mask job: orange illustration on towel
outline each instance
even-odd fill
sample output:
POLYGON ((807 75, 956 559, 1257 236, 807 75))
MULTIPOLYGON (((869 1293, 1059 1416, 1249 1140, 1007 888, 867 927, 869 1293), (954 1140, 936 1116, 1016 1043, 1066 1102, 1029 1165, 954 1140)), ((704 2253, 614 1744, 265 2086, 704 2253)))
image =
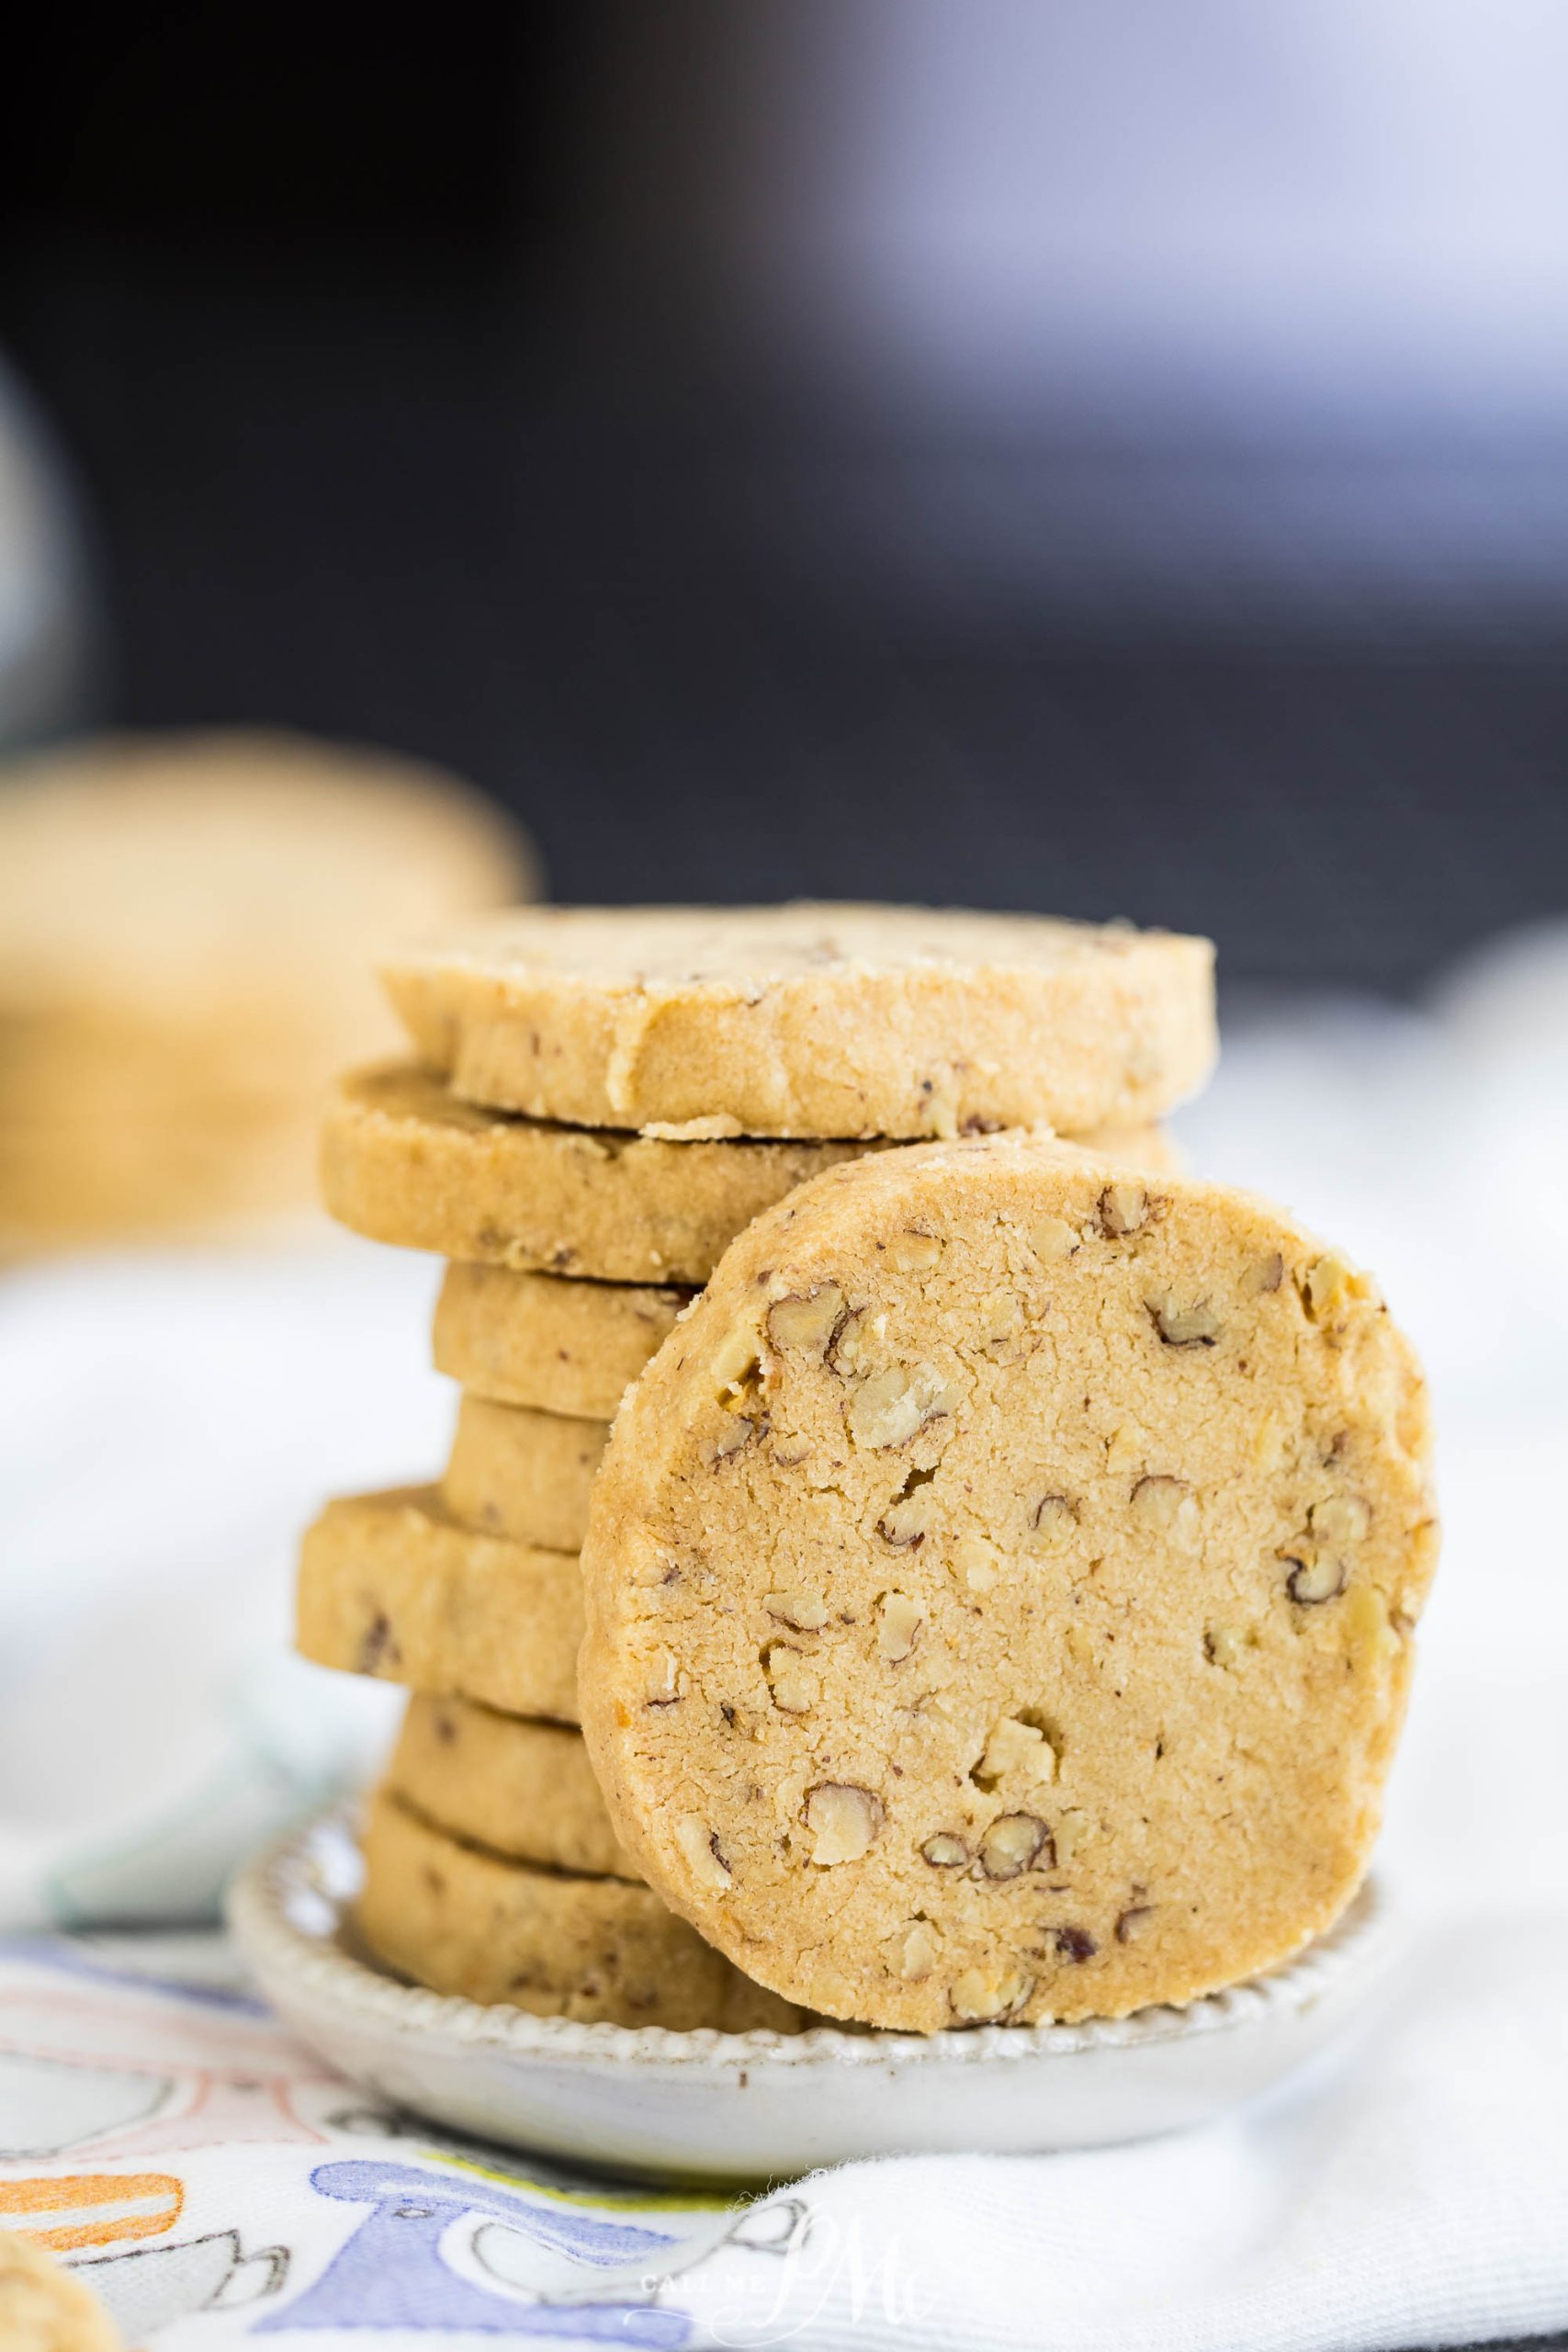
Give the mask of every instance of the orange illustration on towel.
POLYGON ((30 2238, 53 2254, 154 2236, 168 2231, 179 2218, 184 2203, 184 2184, 175 2177, 157 2172, 130 2175, 82 2174, 0 2181, 0 2225, 30 2238))

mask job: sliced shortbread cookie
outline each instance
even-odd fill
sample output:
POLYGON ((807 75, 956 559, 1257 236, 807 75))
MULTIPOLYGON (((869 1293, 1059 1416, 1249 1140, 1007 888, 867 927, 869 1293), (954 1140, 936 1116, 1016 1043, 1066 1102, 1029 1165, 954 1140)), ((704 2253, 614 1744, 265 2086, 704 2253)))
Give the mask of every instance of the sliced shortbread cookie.
POLYGON ((1213 949, 1206 940, 1044 918, 866 905, 802 904, 756 909, 524 909, 470 919, 443 939, 397 956, 381 967, 389 994, 421 1055, 467 1099, 592 1126, 768 1136, 928 1136, 1045 1122, 1064 1130, 1156 1118, 1201 1085, 1214 1058, 1213 949))
POLYGON ((342 1081, 327 1112, 322 1136, 321 1176, 324 1203, 337 1219, 372 1238, 467 1260, 637 1283, 704 1281, 734 1232, 798 1183, 863 1148, 852 1144, 674 1143, 619 1133, 592 1131, 480 1110, 458 1102, 436 1078, 410 1066, 391 1066, 352 1074, 342 1081))
MULTIPOLYGON (((732 1141, 678 1143, 614 1132, 587 1130, 481 1110, 459 1102, 428 1072, 400 1064, 353 1073, 339 1083, 322 1130, 321 1179, 325 1205, 341 1222, 374 1239, 462 1260, 637 1284, 704 1282, 730 1239, 761 1212, 825 1169, 884 1147, 874 1143, 732 1141)), ((1172 1149, 1156 1129, 1134 1129, 1100 1142, 1135 1166, 1167 1161, 1172 1149)))
POLYGON ((1436 1557, 1423 1383, 1371 1283, 1284 1213, 1231 1190, 1175 1176, 1154 1184, 1072 1148, 1022 1136, 913 1148, 835 1170, 750 1227, 623 1405, 595 1488, 583 1564, 589 1624, 579 1672, 585 1733, 616 1831, 653 1885, 716 1944, 793 2000, 886 2028, 1106 2015, 1190 1998, 1270 1966, 1334 1921, 1365 1871, 1411 1669, 1411 1633, 1436 1557))
POLYGON ((359 1927, 373 1951, 389 1967, 434 1991, 581 2021, 677 2030, 796 2030, 806 2022, 792 2007, 748 1980, 643 1885, 541 1870, 464 1844, 429 1825, 398 1799, 383 1793, 371 1800, 364 1834, 365 1880, 357 1908, 359 1927))
POLYGON ((315 1208, 313 1168, 321 1101, 343 1063, 391 1047, 399 1033, 370 969, 376 955, 408 931, 528 892, 536 874, 516 829, 450 776, 401 758, 274 733, 227 731, 90 738, 0 768, 0 1252, 43 1250, 87 1240, 243 1229, 315 1208))
POLYGON ((511 1713, 576 1721, 575 1657, 581 1632, 581 1577, 577 1555, 472 1531, 453 1521, 435 1489, 424 1487, 340 1498, 329 1504, 303 1538, 299 1573, 296 1639, 302 1655, 321 1665, 378 1677, 428 1693, 463 1695, 511 1713))
POLYGON ((468 1701, 415 1694, 409 1702, 400 1733, 387 1770, 387 1786, 429 1821, 453 1836, 534 1865, 638 1881, 641 1875, 615 1836, 580 1733, 564 1725, 519 1718, 468 1701))
POLYGON ((107 2312, 81 2278, 61 2266, 28 2237, 0 2230, 0 2345, 6 2352, 119 2352, 122 2338, 107 2312))
POLYGON ((609 1434, 606 1420, 588 1420, 465 1396, 461 1401, 452 1450, 443 1482, 443 1498, 453 1515, 468 1526, 558 1550, 577 1552, 585 1528, 592 1478, 609 1434))
POLYGON ((317 1116, 301 1103, 291 1116, 170 1125, 105 1122, 72 1132, 7 1129, 0 1137, 0 1253, 43 1251, 110 1238, 254 1237, 299 1220, 307 1199, 317 1116))
POLYGON ((100 736, 15 761, 0 771, 0 1008, 85 1022, 92 1032, 133 1035, 148 1020, 174 1044, 208 1038, 231 1021, 244 1045, 259 1044, 286 1008, 307 1035, 377 1035, 385 1026, 367 987, 369 960, 414 925, 442 922, 536 886, 538 870, 520 829, 449 775, 399 755, 277 731, 228 730, 100 736))
POLYGON ((691 1290, 581 1280, 490 1265, 454 1263, 446 1268, 435 1314, 433 1357, 437 1369, 476 1394, 502 1402, 608 1421, 623 1395, 693 1295, 691 1290))

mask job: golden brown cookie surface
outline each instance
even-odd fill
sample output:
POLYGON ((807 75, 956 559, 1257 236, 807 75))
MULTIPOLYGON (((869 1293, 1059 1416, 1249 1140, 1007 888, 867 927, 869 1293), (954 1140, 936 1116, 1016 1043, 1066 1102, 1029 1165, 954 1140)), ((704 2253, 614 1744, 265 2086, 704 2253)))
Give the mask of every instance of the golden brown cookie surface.
POLYGON ((832 1171, 742 1235, 624 1406, 597 1482, 583 1556, 588 1620, 580 1681, 588 1743, 617 1832, 654 1886, 716 1943, 789 1997, 830 2014, 923 2031, 956 2023, 1108 2014, 1192 1996, 1269 1966, 1332 1922, 1363 1873, 1411 1669, 1411 1633, 1436 1554, 1420 1375, 1370 1283, 1284 1214, 1242 1194, 1176 1176, 1151 1182, 1061 1145, 1000 1137, 886 1154, 832 1171))
MULTIPOLYGON (((321 1140, 321 1183, 325 1205, 341 1222, 368 1238, 461 1261, 641 1286, 703 1283, 735 1234, 763 1210, 827 1168, 886 1147, 875 1143, 739 1140, 677 1143, 621 1133, 584 1129, 479 1109, 457 1100, 430 1073, 406 1064, 353 1072, 339 1082, 326 1114, 321 1140)), ((1173 1148, 1157 1128, 1106 1136, 1103 1147, 1138 1165, 1166 1165, 1173 1148)))
POLYGON ((396 1042, 396 1026, 371 978, 375 955, 407 932, 529 891, 537 875, 520 833, 456 779, 412 761, 282 733, 222 730, 92 738, 0 767, 0 1253, 51 1249, 89 1239, 244 1228, 314 1209, 312 1171, 321 1102, 338 1068, 396 1042))
POLYGON ((322 1187, 326 1206, 340 1221, 369 1238, 455 1259, 639 1284, 702 1282, 734 1233, 761 1210, 827 1166, 859 1151, 854 1144, 680 1143, 569 1126, 479 1110, 458 1101, 430 1073, 394 1064, 353 1074, 339 1084, 322 1132, 322 1187))
POLYGON ((560 1551, 579 1551, 586 1524, 592 1478, 608 1436, 607 1421, 581 1419, 467 1396, 461 1399, 454 1442, 443 1483, 443 1497, 451 1514, 469 1527, 560 1551))
POLYGON ((396 1799, 383 1793, 372 1799, 364 1834, 365 1883, 358 1905, 358 1923, 372 1950, 390 1967, 435 1991, 577 2020, 676 2030, 796 2030, 804 2020, 786 2004, 744 1977, 643 1885, 536 1869, 492 1855, 444 1835, 396 1799))
POLYGON ((341 1002, 311 1001, 326 972, 352 978, 360 1035, 366 1029, 367 961, 409 931, 536 888, 537 867, 519 829, 453 776, 399 755, 278 731, 233 729, 95 737, 8 763, 0 777, 0 1002, 60 1014, 75 1006, 96 1027, 152 1012, 198 1037, 215 1013, 235 1019, 242 1040, 261 1036, 256 992, 293 1009, 303 1029, 342 1014, 341 1002))
POLYGON ((434 1315, 434 1367, 476 1395, 504 1404, 522 1404, 589 1420, 614 1420, 618 1404, 691 1298, 690 1289, 662 1289, 637 1282, 575 1282, 566 1275, 530 1275, 502 1265, 454 1265, 447 1267, 434 1315))
POLYGON ((433 1354, 436 1368, 475 1394, 502 1402, 608 1422, 623 1394, 671 1329, 693 1294, 687 1289, 578 1280, 494 1266, 453 1262, 446 1269, 435 1315, 433 1354))
POLYGON ((303 1536, 298 1580, 296 1641, 302 1654, 318 1664, 384 1679, 418 1690, 470 1697, 508 1712, 571 1722, 576 1719, 575 1659, 581 1631, 581 1574, 577 1556, 472 1531, 453 1521, 434 1488, 422 1487, 346 1498, 331 1502, 303 1536))
POLYGON ((1156 1119, 1202 1083, 1213 1058, 1213 949, 1205 940, 1041 918, 883 906, 805 903, 756 909, 547 909, 482 917, 382 966, 389 994, 421 1056, 468 1099, 585 1125, 705 1136, 911 1137, 1044 1123, 1064 1130, 1156 1119))
POLYGON ((120 2335, 85 2282, 55 2261, 28 2237, 0 2230, 0 2344, 6 2352, 119 2352, 120 2335))
POLYGON ((511 1859, 577 1873, 638 1880, 641 1876, 615 1837, 580 1731, 560 1724, 518 1718, 465 1700, 412 1695, 386 1776, 388 1787, 429 1822, 452 1836, 511 1859))

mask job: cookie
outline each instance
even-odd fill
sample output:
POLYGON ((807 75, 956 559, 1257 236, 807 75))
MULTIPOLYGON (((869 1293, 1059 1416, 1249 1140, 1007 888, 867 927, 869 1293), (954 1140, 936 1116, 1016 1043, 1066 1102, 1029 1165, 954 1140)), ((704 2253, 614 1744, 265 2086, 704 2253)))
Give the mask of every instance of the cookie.
POLYGON ((1214 1058, 1213 948, 1206 940, 1044 918, 865 905, 803 904, 757 909, 519 910, 471 919, 438 942, 395 956, 381 967, 389 995, 421 1056, 468 1100, 587 1126, 709 1136, 923 1137, 1047 1122, 1062 1131, 1155 1119, 1202 1084, 1214 1058))
POLYGON ((690 1290, 579 1280, 479 1264, 451 1263, 446 1269, 434 1317, 434 1359, 436 1368, 472 1393, 501 1402, 608 1421, 625 1391, 670 1329, 693 1294, 690 1290))
POLYGON ((315 1207, 313 1174, 321 1102, 337 1069, 395 1042, 397 1027, 371 977, 375 954, 411 925, 439 922, 532 889, 537 875, 520 834, 453 779, 413 763, 283 735, 234 733, 102 738, 7 766, 0 786, 0 1249, 45 1249, 94 1240, 247 1227, 315 1207))
POLYGON ((411 1698, 386 1777, 388 1788, 429 1822, 452 1836, 511 1859, 586 1875, 607 1875, 637 1882, 641 1876, 615 1837, 580 1732, 561 1725, 523 1719, 462 1700, 415 1695, 411 1698))
POLYGON ((608 1421, 581 1419, 467 1396, 461 1401, 454 1442, 443 1484, 443 1498, 451 1514, 468 1526, 557 1550, 577 1552, 583 1537, 593 1476, 608 1436, 608 1421))
POLYGON ((860 1148, 850 1144, 679 1143, 568 1126, 488 1112, 460 1102, 432 1075, 406 1065, 354 1073, 341 1082, 326 1114, 321 1145, 321 1194, 337 1219, 371 1238, 459 1259, 641 1284, 703 1282, 733 1234, 784 1193, 860 1148))
POLYGON ((1335 1919, 1363 1875, 1406 1693, 1413 1630, 1436 1557, 1422 1380, 1370 1281, 1282 1212, 1231 1190, 1176 1176, 1154 1183, 1057 1143, 1010 1136, 907 1148, 829 1171, 744 1233, 622 1407, 596 1485, 582 1557, 588 1626, 579 1670, 584 1729, 615 1830, 652 1885, 715 1943, 785 1996, 838 2017, 918 2031, 987 2020, 1075 2019, 1189 1999, 1277 1963, 1335 1919))
MULTIPOLYGON (((684 1143, 577 1128, 480 1110, 459 1102, 434 1078, 410 1066, 388 1066, 351 1074, 340 1083, 326 1114, 321 1143, 321 1195, 333 1216, 367 1238, 454 1259, 636 1284, 704 1283, 730 1239, 754 1216, 824 1169, 881 1148, 874 1143, 733 1141, 684 1143)), ((1134 1161, 1165 1157, 1170 1148, 1156 1130, 1134 1130, 1111 1143, 1134 1161)))
POLYGON ((310 999, 323 971, 351 978, 362 1035, 373 1000, 367 983, 370 959, 409 930, 536 888, 538 869, 520 830, 449 775, 411 759, 281 732, 235 730, 100 737, 8 763, 0 775, 0 1004, 58 1019, 78 1013, 89 1034, 132 1033, 139 1016, 175 1021, 191 1038, 206 1035, 217 1012, 233 1023, 242 1049, 265 1037, 253 990, 296 1010, 304 1026, 335 1022, 340 1008, 310 999))
POLYGON ((115 1240, 199 1238, 207 1242, 231 1236, 238 1241, 299 1229, 305 1217, 314 1121, 302 1114, 292 1118, 193 1121, 177 1126, 136 1122, 41 1132, 7 1125, 0 1139, 0 1251, 33 1252, 115 1240))
POLYGON ((6 2352, 119 2352, 121 2338, 110 2318, 85 2284, 27 2237, 0 2230, 0 2344, 6 2352))
POLYGON ((321 1665, 377 1677, 432 1694, 466 1696, 511 1713, 576 1721, 575 1659, 581 1631, 581 1579, 577 1556, 471 1531, 454 1521, 434 1488, 400 1489, 333 1500, 307 1532, 302 1543, 298 1583, 296 1643, 302 1655, 321 1665))
POLYGON ((399 1800, 384 1793, 371 1800, 363 1838, 365 1879, 356 1914, 365 1940, 384 1964, 433 1990, 484 2003, 504 2003, 542 2016, 678 2030, 795 2030, 805 2022, 791 2007, 745 1978, 643 1885, 533 1868, 458 1842, 425 1822, 399 1800))

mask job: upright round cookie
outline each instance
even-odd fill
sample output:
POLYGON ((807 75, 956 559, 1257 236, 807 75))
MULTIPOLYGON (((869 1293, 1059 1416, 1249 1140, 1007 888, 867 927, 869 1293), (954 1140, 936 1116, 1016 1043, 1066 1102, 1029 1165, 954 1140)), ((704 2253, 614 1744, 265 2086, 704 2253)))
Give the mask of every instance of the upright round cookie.
POLYGON ((806 903, 761 909, 527 909, 469 921, 457 932, 384 963, 383 980, 420 1054, 468 1100, 579 1125, 694 1137, 919 1137, 1043 1123, 1066 1130, 1155 1119, 1201 1085, 1213 1060, 1213 948, 1205 940, 1043 918, 890 907, 806 903))
POLYGON ((1064 1145, 1010 1136, 889 1152, 830 1170, 748 1228, 623 1406, 595 1488, 582 1561, 588 1628, 579 1668, 582 1723, 617 1835, 658 1892, 750 1974, 802 2005, 890 2029, 1107 2015, 1192 1997, 1274 1964, 1334 1919, 1363 1874, 1406 1693, 1413 1627, 1436 1557, 1423 1383, 1370 1282, 1276 1208, 1194 1179, 1145 1180, 1064 1145))

